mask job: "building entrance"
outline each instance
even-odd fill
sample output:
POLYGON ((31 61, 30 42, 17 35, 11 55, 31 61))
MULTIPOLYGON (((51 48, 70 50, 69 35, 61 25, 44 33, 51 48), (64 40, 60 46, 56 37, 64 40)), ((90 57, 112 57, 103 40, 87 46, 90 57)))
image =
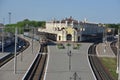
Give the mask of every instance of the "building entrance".
POLYGON ((67 34, 66 38, 67 36, 66 40, 67 38, 67 41, 72 41, 72 35, 71 34, 67 34))

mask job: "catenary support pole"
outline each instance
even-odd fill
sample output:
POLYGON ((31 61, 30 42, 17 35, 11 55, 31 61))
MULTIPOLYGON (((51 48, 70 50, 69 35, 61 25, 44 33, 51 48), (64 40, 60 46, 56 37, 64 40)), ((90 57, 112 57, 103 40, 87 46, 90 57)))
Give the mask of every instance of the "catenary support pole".
POLYGON ((17 28, 15 28, 15 44, 14 57, 14 74, 16 74, 17 66, 17 55, 16 57, 17 51, 17 28))

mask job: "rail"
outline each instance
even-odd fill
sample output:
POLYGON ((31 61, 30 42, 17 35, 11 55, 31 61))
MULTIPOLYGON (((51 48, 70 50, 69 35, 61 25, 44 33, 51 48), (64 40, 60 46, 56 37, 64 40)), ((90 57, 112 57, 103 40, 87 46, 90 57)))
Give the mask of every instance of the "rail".
POLYGON ((38 59, 41 59, 41 55, 39 54, 37 54, 32 63, 25 74, 22 80, 30 80, 31 77, 33 77, 34 71, 36 70, 33 70, 37 67, 33 66, 38 62, 38 59), (36 63, 36 61, 37 61, 37 62, 36 63), (33 75, 31 75, 31 74, 32 74, 33 75))
POLYGON ((91 45, 88 51, 89 57, 88 55, 90 63, 94 73, 95 73, 95 75, 97 79, 98 80, 114 80, 109 74, 108 72, 102 64, 98 57, 96 55, 96 45, 98 44, 95 44, 91 45))
POLYGON ((43 79, 45 64, 46 66, 47 54, 43 54, 41 54, 45 52, 46 53, 47 51, 47 46, 41 46, 40 51, 40 53, 38 53, 30 66, 26 73, 22 79, 23 80, 42 80, 43 79))
POLYGON ((118 42, 115 41, 110 44, 112 50, 115 55, 117 55, 117 50, 116 43, 118 42))
MULTIPOLYGON (((6 63, 10 61, 10 60, 14 58, 14 53, 10 53, 10 54, 6 56, 1 59, 0 60, 0 67, 4 65, 6 63)), ((17 55, 21 52, 25 50, 25 49, 29 47, 30 43, 24 39, 22 39, 26 42, 26 46, 21 48, 21 49, 16 50, 18 51, 17 54, 17 55)))

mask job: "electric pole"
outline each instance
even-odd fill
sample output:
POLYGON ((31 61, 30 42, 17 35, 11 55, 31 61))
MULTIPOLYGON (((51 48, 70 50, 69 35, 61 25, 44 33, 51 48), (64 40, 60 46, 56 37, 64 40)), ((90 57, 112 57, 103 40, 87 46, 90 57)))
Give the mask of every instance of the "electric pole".
POLYGON ((9 14, 9 24, 11 24, 11 12, 7 13, 9 14))

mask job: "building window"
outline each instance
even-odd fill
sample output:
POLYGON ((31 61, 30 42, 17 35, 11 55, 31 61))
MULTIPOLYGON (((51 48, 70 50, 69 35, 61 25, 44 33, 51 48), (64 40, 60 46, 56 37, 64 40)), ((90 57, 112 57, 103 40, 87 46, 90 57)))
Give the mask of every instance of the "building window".
POLYGON ((61 40, 61 36, 59 36, 59 42, 61 40))

